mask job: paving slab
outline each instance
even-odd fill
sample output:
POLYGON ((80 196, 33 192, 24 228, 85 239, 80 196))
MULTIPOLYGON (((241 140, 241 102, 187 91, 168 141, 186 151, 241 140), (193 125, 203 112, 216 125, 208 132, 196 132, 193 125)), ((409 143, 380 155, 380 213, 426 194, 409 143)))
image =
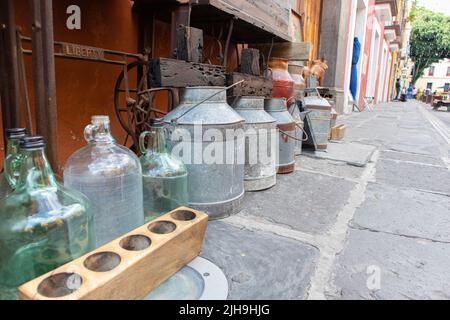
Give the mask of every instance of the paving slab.
POLYGON ((444 195, 440 195, 408 189, 400 189, 396 187, 385 185, 369 183, 366 192, 366 198, 362 206, 357 210, 351 225, 360 228, 364 228, 396 234, 429 239, 436 241, 450 242, 450 197, 444 195))
POLYGON ((328 143, 327 151, 313 151, 305 150, 304 155, 322 159, 328 159, 337 161, 341 161, 351 165, 358 166, 362 167, 366 165, 369 161, 376 149, 374 146, 370 145, 352 142, 346 142, 345 141, 338 143, 328 143))
POLYGON ((283 225, 290 228, 312 234, 321 234, 326 233, 335 222, 338 212, 343 208, 346 203, 351 191, 355 187, 356 183, 340 178, 302 171, 295 171, 294 173, 286 175, 277 175, 277 185, 268 190, 257 192, 247 192, 243 202, 243 209, 238 215, 261 217, 271 222, 283 225))
POLYGON ((376 180, 377 182, 389 184, 395 186, 425 190, 450 195, 450 173, 448 169, 444 167, 440 167, 404 162, 403 163, 387 160, 380 159, 377 163, 376 168, 376 180))
POLYGON ((450 244, 436 242, 399 236, 364 230, 350 229, 346 247, 337 257, 334 267, 331 290, 327 292, 328 298, 333 299, 450 299, 450 275, 448 271, 450 267, 450 244))
POLYGON ((403 152, 397 152, 385 150, 381 150, 383 151, 380 151, 380 159, 384 159, 400 161, 415 162, 425 164, 441 166, 445 166, 443 162, 440 158, 427 155, 418 154, 403 152))
POLYGON ((324 159, 319 159, 313 158, 306 156, 299 156, 296 160, 296 166, 297 170, 308 170, 315 171, 319 173, 327 174, 344 178, 353 179, 359 179, 364 171, 363 167, 352 166, 342 162, 324 159))
POLYGON ((229 286, 229 299, 300 299, 305 298, 319 253, 316 248, 301 242, 268 233, 251 231, 235 227, 223 221, 209 221, 201 256, 213 262, 223 270, 228 280, 229 286))

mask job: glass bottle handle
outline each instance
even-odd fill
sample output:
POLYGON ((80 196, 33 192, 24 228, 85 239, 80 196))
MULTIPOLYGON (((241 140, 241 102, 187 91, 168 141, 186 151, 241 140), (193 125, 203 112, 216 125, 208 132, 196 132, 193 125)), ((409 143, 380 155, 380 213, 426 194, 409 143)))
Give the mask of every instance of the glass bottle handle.
POLYGON ((5 161, 4 166, 4 175, 8 183, 11 186, 12 190, 16 188, 19 181, 18 177, 19 177, 21 163, 22 159, 16 159, 17 165, 15 168, 12 161, 5 161))
POLYGON ((146 137, 150 137, 153 136, 154 133, 153 133, 149 131, 146 131, 142 132, 139 138, 139 147, 142 154, 145 154, 147 152, 147 148, 145 144, 145 141, 146 137))
POLYGON ((96 125, 90 124, 86 126, 84 132, 84 136, 85 140, 89 143, 93 142, 95 139, 95 130, 99 129, 98 128, 96 125))

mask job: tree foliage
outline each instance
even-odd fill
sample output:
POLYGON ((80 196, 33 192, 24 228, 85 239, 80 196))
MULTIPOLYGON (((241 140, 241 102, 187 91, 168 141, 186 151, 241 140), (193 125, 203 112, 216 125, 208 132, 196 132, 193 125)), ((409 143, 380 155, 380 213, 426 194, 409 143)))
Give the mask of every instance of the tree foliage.
POLYGON ((450 58, 450 16, 447 16, 441 13, 436 13, 426 9, 419 7, 413 5, 410 17, 412 27, 410 37, 410 56, 414 64, 414 69, 413 84, 422 76, 424 69, 429 67, 433 63, 445 58, 450 58))

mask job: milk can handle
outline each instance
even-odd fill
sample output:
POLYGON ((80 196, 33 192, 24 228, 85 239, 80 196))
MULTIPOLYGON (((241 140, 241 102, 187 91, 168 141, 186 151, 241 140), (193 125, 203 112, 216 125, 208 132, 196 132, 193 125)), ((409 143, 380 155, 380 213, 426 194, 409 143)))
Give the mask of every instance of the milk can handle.
POLYGON ((91 143, 95 140, 94 136, 95 134, 95 130, 99 129, 97 125, 90 124, 86 126, 84 130, 84 136, 85 140, 89 143, 91 143))
POLYGON ((280 129, 278 129, 281 133, 294 140, 304 142, 308 140, 309 138, 309 136, 308 135, 304 129, 300 127, 296 124, 297 127, 301 129, 306 136, 306 139, 299 139, 296 137, 291 136, 291 135, 284 131, 280 129))
POLYGON ((245 80, 241 80, 229 86, 218 91, 199 102, 195 104, 182 114, 178 117, 174 119, 172 119, 172 122, 177 122, 178 120, 197 107, 215 96, 224 91, 226 91, 244 82, 245 82, 245 80))
POLYGON ((304 129, 305 128, 303 128, 296 123, 296 127, 297 127, 302 130, 302 131, 306 137, 307 138, 300 140, 304 142, 308 140, 309 138, 309 137, 307 133, 304 129))

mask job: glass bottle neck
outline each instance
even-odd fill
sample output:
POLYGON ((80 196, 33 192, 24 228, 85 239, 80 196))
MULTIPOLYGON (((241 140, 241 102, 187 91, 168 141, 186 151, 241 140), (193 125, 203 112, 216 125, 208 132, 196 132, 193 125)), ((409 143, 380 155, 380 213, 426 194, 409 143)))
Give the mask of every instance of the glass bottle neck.
POLYGON ((37 149, 22 150, 23 158, 22 162, 20 178, 19 183, 20 188, 24 188, 30 190, 53 187, 57 187, 56 179, 49 163, 47 159, 43 148, 35 148, 37 149))
POLYGON ((165 132, 166 132, 164 128, 151 128, 151 130, 150 130, 152 134, 149 140, 148 151, 148 152, 153 153, 165 153, 167 152, 166 141, 165 132))
POLYGON ((111 130, 109 122, 96 122, 89 125, 85 128, 85 138, 88 143, 97 145, 108 144, 116 142, 111 133, 111 130))

